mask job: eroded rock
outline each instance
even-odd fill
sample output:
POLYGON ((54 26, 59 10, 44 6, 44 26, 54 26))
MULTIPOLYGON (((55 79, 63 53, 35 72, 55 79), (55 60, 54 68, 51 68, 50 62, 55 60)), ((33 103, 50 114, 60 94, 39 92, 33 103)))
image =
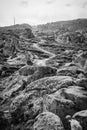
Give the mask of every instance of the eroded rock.
POLYGON ((34 124, 34 129, 37 130, 43 130, 41 129, 46 130, 50 130, 48 129, 53 130, 64 130, 64 128, 62 122, 60 118, 54 114, 50 112, 44 112, 39 115, 38 116, 36 119, 36 122, 34 124))
POLYGON ((84 111, 80 111, 78 112, 73 115, 73 118, 77 119, 81 124, 83 128, 83 130, 86 130, 87 128, 87 110, 82 110, 84 111))

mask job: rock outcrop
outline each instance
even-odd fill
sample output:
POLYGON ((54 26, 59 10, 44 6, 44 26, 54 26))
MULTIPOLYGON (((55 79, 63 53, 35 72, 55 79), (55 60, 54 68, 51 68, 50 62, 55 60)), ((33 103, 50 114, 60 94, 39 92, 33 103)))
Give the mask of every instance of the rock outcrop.
POLYGON ((80 111, 78 112, 73 115, 73 118, 77 119, 79 121, 83 128, 83 130, 86 130, 87 128, 87 110, 82 110, 84 111, 80 111))
MULTIPOLYGON (((19 25, 15 25, 15 26, 3 28, 0 31, 0 130, 70 130, 70 123, 67 121, 66 116, 69 115, 74 119, 75 119, 80 123, 83 130, 87 130, 87 51, 86 44, 87 40, 86 35, 86 31, 82 30, 79 34, 78 31, 63 27, 59 26, 61 28, 55 32, 45 33, 36 32, 32 33, 32 28, 24 25, 21 27, 19 25), (60 41, 55 41, 58 36, 62 36, 60 41)), ((71 27, 71 25, 63 25, 67 26, 71 27)))
POLYGON ((64 129, 63 125, 59 117, 52 113, 48 112, 45 112, 41 113, 41 114, 37 116, 36 121, 34 124, 34 129, 39 130, 43 130, 41 129, 45 130, 49 130, 47 129, 54 130, 64 130, 64 129))

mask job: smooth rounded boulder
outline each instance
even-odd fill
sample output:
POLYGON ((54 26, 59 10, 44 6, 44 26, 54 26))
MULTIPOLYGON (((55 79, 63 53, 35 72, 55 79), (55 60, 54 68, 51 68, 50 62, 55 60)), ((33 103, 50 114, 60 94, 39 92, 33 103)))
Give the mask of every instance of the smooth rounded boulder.
POLYGON ((33 125, 35 130, 64 130, 64 128, 61 120, 60 117, 59 117, 56 115, 50 112, 44 112, 38 115, 34 124, 35 125, 33 125))

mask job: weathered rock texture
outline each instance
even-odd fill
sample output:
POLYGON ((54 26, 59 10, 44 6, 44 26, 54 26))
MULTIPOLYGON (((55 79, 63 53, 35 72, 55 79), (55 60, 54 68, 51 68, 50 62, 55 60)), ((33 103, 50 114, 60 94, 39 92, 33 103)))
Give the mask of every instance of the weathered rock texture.
POLYGON ((75 25, 72 21, 66 24, 64 23, 59 24, 58 26, 53 23, 52 26, 48 23, 48 33, 46 28, 44 29, 45 25, 41 25, 44 30, 40 32, 33 30, 34 34, 32 32, 32 28, 27 25, 17 25, 10 27, 5 28, 1 28, 0 33, 0 130, 71 130, 70 123, 66 120, 66 116, 69 115, 79 121, 83 129, 83 130, 87 130, 87 47, 86 26, 85 22, 78 23, 81 20, 77 20, 75 25), (82 31, 78 33, 79 27, 82 31))

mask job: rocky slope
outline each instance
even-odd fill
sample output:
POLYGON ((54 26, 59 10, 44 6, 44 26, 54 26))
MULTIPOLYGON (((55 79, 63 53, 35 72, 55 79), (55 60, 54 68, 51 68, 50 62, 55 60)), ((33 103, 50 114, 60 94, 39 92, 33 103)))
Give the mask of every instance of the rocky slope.
POLYGON ((81 30, 83 30, 81 29, 86 30, 87 28, 87 19, 78 19, 74 20, 66 21, 61 21, 50 23, 44 24, 42 25, 38 25, 37 28, 39 31, 44 32, 49 32, 47 31, 52 32, 53 32, 57 30, 58 32, 58 30, 62 31, 60 30, 64 31, 62 29, 74 31, 81 30))
MULTIPOLYGON (((64 32, 62 32, 62 27, 54 29, 55 24, 52 23, 52 28, 50 27, 46 28, 49 32, 49 28, 54 33, 46 33, 44 28, 44 34, 42 30, 39 34, 37 31, 33 30, 34 34, 32 32, 32 28, 27 26, 27 27, 22 26, 22 27, 17 26, 2 28, 0 30, 0 130, 70 130, 70 124, 67 120, 65 116, 70 115, 80 123, 83 129, 83 130, 87 130, 87 58, 86 35, 84 35, 84 40, 81 39, 76 42, 73 38, 68 42, 66 40, 58 38, 61 34, 61 37, 64 32), (54 34, 58 36, 56 38, 54 34), (54 32, 55 29, 55 34, 54 32)), ((76 35, 78 28, 81 28, 82 32, 85 31, 86 24, 83 22, 86 20, 77 20, 75 21, 55 23, 57 24, 66 26, 67 30, 66 32, 69 33, 69 37, 73 33, 78 40, 80 38, 76 35), (74 26, 75 30, 68 31, 71 26, 74 26), (78 27, 77 28, 75 23, 77 23, 78 27), (79 25, 83 23, 83 26, 79 25)), ((79 37, 84 34, 80 32, 79 37)))

